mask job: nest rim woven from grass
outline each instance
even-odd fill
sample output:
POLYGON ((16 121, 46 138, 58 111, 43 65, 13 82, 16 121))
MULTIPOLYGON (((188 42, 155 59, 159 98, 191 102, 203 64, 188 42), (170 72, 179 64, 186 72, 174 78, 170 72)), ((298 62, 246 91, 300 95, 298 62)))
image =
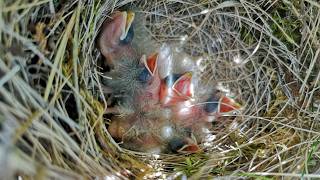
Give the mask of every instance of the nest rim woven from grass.
POLYGON ((230 178, 234 177, 257 178, 261 176, 273 177, 318 177, 319 167, 318 149, 319 125, 318 119, 320 95, 319 88, 318 31, 315 24, 320 18, 316 14, 320 7, 318 3, 309 1, 304 4, 293 2, 269 4, 265 1, 202 1, 196 3, 192 1, 181 2, 171 1, 76 1, 69 3, 62 1, 34 1, 33 3, 0 1, 0 46, 0 119, 2 124, 0 150, 0 162, 3 167, 0 173, 9 178, 15 176, 41 178, 61 178, 65 179, 92 178, 174 178, 186 175, 195 179, 219 176, 230 178), (146 26, 152 38, 160 44, 166 42, 180 43, 185 52, 193 56, 203 56, 208 74, 203 75, 211 82, 222 82, 243 104, 245 110, 235 118, 216 125, 213 131, 216 136, 204 153, 189 155, 154 155, 126 150, 120 147, 107 132, 106 125, 108 121, 104 114, 107 100, 104 96, 101 81, 103 75, 99 64, 103 59, 96 45, 96 40, 101 24, 115 9, 134 8, 138 12, 145 15, 146 26), (290 20, 291 24, 285 24, 282 13, 290 20), (290 33, 296 32, 295 27, 301 30, 297 37, 290 33))

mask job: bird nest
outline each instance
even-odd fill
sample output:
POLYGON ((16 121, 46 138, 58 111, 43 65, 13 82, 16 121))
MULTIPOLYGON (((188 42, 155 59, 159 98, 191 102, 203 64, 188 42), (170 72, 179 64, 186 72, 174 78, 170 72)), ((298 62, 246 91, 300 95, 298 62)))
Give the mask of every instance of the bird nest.
POLYGON ((238 1, 132 1, 77 1, 69 2, 61 0, 53 1, 0 1, 0 121, 1 125, 0 138, 0 174, 7 179, 16 177, 23 178, 91 179, 96 178, 114 179, 119 178, 158 179, 191 177, 195 179, 220 176, 226 178, 297 178, 302 177, 319 178, 319 124, 320 93, 319 48, 319 3, 312 1, 264 1, 246 0, 238 1), (216 85, 242 102, 243 109, 241 113, 232 118, 226 117, 214 123, 213 135, 202 145, 206 147, 203 152, 194 154, 151 154, 124 149, 116 143, 107 131, 108 118, 106 114, 108 97, 104 96, 104 90, 101 81, 104 77, 101 63, 104 59, 101 55, 96 42, 102 23, 117 9, 133 9, 143 15, 148 35, 157 43, 178 43, 185 53, 193 57, 202 57, 204 70, 203 78, 216 85))

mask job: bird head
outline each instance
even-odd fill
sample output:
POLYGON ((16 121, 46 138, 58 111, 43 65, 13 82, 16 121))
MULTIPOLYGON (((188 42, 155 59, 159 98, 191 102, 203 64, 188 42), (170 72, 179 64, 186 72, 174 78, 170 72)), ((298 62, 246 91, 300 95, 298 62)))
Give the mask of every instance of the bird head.
POLYGON ((160 92, 159 96, 161 104, 165 107, 171 106, 177 104, 175 103, 186 101, 192 98, 193 96, 193 91, 192 78, 192 74, 191 72, 187 72, 183 74, 172 74, 164 78, 161 82, 160 88, 160 92))
POLYGON ((231 113, 239 111, 242 108, 240 104, 233 99, 229 97, 225 96, 222 96, 220 100, 219 113, 223 114, 224 113, 231 113))
POLYGON ((145 110, 152 108, 155 104, 158 104, 159 100, 160 83, 161 81, 158 72, 157 65, 158 55, 159 54, 156 53, 149 55, 147 59, 145 55, 142 56, 141 60, 140 60, 143 67, 143 68, 139 75, 138 76, 138 81, 142 84, 142 88, 141 92, 138 96, 138 98, 137 102, 139 102, 145 110))
POLYGON ((193 133, 193 129, 189 127, 184 127, 180 126, 171 120, 168 121, 163 121, 158 124, 156 130, 155 128, 153 132, 159 137, 166 146, 166 147, 163 152, 172 153, 193 153, 200 152, 201 150, 197 143, 197 140, 193 133))
POLYGON ((201 152, 201 149, 195 140, 191 138, 187 137, 178 137, 170 140, 168 144, 168 150, 175 153, 194 153, 201 152))
POLYGON ((189 127, 193 126, 193 125, 201 122, 204 121, 205 118, 202 116, 206 116, 206 115, 203 110, 203 106, 193 102, 190 100, 186 100, 188 101, 179 102, 175 104, 176 105, 170 107, 171 111, 172 119, 175 123, 182 127, 189 127))
POLYGON ((238 112, 241 110, 242 106, 233 99, 224 95, 212 95, 207 101, 205 104, 204 109, 206 113, 211 114, 215 114, 219 116, 226 114, 232 115, 233 114, 231 113, 238 112))
POLYGON ((145 84, 149 84, 152 82, 153 78, 157 76, 158 68, 157 70, 158 53, 154 53, 147 57, 145 56, 147 55, 143 55, 140 60, 141 65, 142 63, 143 68, 142 72, 139 74, 138 78, 141 83, 145 84))
POLYGON ((132 24, 134 20, 135 13, 131 11, 117 11, 112 14, 111 19, 105 22, 102 29, 98 42, 100 50, 103 55, 106 59, 109 66, 113 67, 117 60, 124 56, 129 56, 129 57, 134 55, 134 51, 130 44, 134 36, 134 30, 132 24))

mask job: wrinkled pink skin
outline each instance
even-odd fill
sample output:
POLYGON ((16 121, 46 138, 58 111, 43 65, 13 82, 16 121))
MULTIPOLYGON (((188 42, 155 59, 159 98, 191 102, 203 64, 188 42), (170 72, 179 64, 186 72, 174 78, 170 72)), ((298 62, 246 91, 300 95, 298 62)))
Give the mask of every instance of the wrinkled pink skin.
POLYGON ((111 119, 111 123, 109 124, 108 131, 112 137, 119 141, 123 140, 124 135, 128 132, 137 121, 137 118, 133 115, 129 115, 124 117, 122 116, 113 116, 111 119))
MULTIPOLYGON (((173 102, 175 103, 171 105, 166 107, 162 107, 160 98, 159 100, 160 79, 157 74, 152 80, 147 88, 146 93, 149 93, 149 96, 145 96, 141 98, 139 102, 148 102, 148 106, 144 106, 144 111, 148 112, 149 111, 153 111, 159 108, 166 109, 170 109, 170 118, 172 122, 181 128, 189 128, 194 134, 196 138, 200 141, 206 136, 206 132, 203 132, 203 129, 209 129, 212 127, 212 123, 210 121, 210 117, 208 113, 203 110, 203 105, 198 105, 194 102, 190 101, 191 100, 186 101, 182 99, 179 101, 173 102)), ((184 141, 190 143, 191 146, 195 144, 190 141, 184 141)), ((185 152, 181 151, 181 153, 195 153, 193 152, 189 152, 185 151, 185 152)), ((199 150, 195 151, 196 152, 199 150)))
POLYGON ((158 108, 159 106, 159 99, 160 83, 161 81, 159 75, 158 77, 158 73, 157 72, 148 83, 144 90, 142 90, 142 94, 136 98, 139 100, 137 100, 142 108, 143 112, 144 111, 152 110, 154 108, 158 108))
MULTIPOLYGON (((98 42, 102 54, 106 59, 106 63, 111 67, 117 69, 117 64, 124 56, 127 59, 136 59, 134 58, 127 58, 136 56, 133 46, 120 44, 120 38, 123 26, 122 25, 125 20, 120 12, 115 12, 112 16, 112 20, 104 23, 103 30, 100 35, 98 42)), ((182 128, 191 128, 192 131, 196 133, 197 139, 202 137, 201 128, 210 128, 212 124, 207 122, 208 116, 203 110, 203 106, 186 106, 187 103, 184 98, 183 100, 175 102, 173 106, 168 107, 171 111, 170 117, 172 122, 182 128)), ((158 70, 157 71, 150 81, 143 90, 141 94, 134 98, 143 112, 147 112, 157 110, 161 107, 159 95, 161 84, 161 79, 158 70)), ((149 129, 150 127, 137 117, 135 113, 122 118, 113 118, 111 123, 108 129, 112 137, 118 139, 122 139, 125 133, 134 126, 137 125, 141 128, 149 129)), ((126 142, 128 147, 132 147, 132 149, 137 149, 142 151, 146 151, 158 149, 163 149, 163 142, 158 138, 154 136, 153 132, 152 132, 138 136, 139 138, 134 139, 129 142, 126 142)), ((156 129, 162 127, 161 123, 154 122, 152 129, 156 129)), ((195 142, 191 141, 189 137, 185 137, 185 143, 189 143, 193 146, 195 142)), ((165 65, 164 68, 168 68, 165 65)))
POLYGON ((187 127, 190 126, 192 126, 193 123, 198 123, 202 121, 203 119, 202 117, 206 115, 202 107, 203 106, 196 106, 192 104, 188 101, 183 101, 185 102, 177 102, 176 105, 171 107, 172 113, 173 118, 177 124, 187 127))
POLYGON ((125 23, 126 19, 123 17, 121 12, 117 11, 111 15, 112 20, 108 21, 106 21, 103 25, 103 30, 100 35, 98 42, 99 48, 102 54, 106 59, 108 65, 111 67, 117 66, 117 61, 118 61, 123 57, 133 57, 135 56, 135 52, 132 46, 130 45, 126 45, 120 44, 120 38, 123 26, 121 26, 125 23))
MULTIPOLYGON (((204 111, 202 106, 196 106, 193 102, 182 99, 176 102, 170 106, 165 108, 161 106, 159 95, 161 84, 161 80, 157 71, 154 76, 150 80, 142 91, 141 95, 137 96, 136 101, 140 107, 142 112, 146 112, 155 111, 159 109, 170 109, 171 114, 170 112, 169 116, 172 122, 181 128, 188 128, 192 130, 195 134, 196 138, 201 140, 205 135, 202 131, 203 127, 209 129, 212 124, 207 122, 207 115, 204 111)), ((151 151, 163 150, 163 143, 161 139, 157 138, 151 133, 141 135, 135 139, 136 138, 124 142, 125 146, 133 149, 150 152, 151 151)), ((118 140, 122 136, 114 129, 122 128, 128 131, 132 126, 137 125, 141 128, 150 129, 151 127, 145 123, 140 123, 141 120, 137 119, 135 121, 131 121, 135 118, 130 115, 123 119, 128 119, 126 125, 126 121, 122 121, 117 123, 117 120, 113 121, 113 125, 109 126, 109 131, 114 138, 115 136, 118 140)), ((198 152, 201 148, 194 148, 197 146, 194 141, 190 141, 190 137, 186 137, 180 140, 184 143, 191 143, 184 146, 187 147, 190 145, 190 150, 195 150, 195 152, 189 152, 186 150, 178 152, 182 153, 193 153, 198 152)), ((161 129, 162 124, 154 121, 152 129, 161 129)))
MULTIPOLYGON (((167 152, 166 145, 170 140, 162 136, 161 129, 165 126, 170 125, 170 122, 163 118, 157 116, 162 114, 157 114, 151 117, 143 117, 140 119, 136 119, 140 117, 136 114, 132 114, 125 117, 116 116, 112 119, 111 123, 108 128, 108 130, 112 137, 123 143, 124 147, 131 149, 148 152, 159 153, 164 151, 167 152), (128 136, 128 132, 133 131, 131 130, 136 129, 134 132, 133 136, 128 136)), ((199 148, 196 141, 190 137, 186 136, 180 136, 182 131, 178 130, 173 132, 173 137, 181 137, 177 143, 185 143, 181 149, 176 149, 177 152, 184 153, 193 153, 201 151, 200 146, 199 148)))
POLYGON ((143 135, 136 139, 130 142, 134 148, 138 148, 140 151, 144 151, 152 153, 153 152, 158 153, 162 151, 163 149, 163 144, 160 139, 155 136, 152 134, 145 134, 147 135, 143 135))
POLYGON ((180 102, 175 105, 175 106, 171 107, 173 120, 174 120, 174 123, 181 127, 186 128, 190 128, 193 133, 198 141, 202 141, 205 136, 206 136, 207 132, 204 132, 204 129, 210 129, 212 128, 212 124, 210 121, 210 116, 203 110, 203 106, 193 104, 189 105, 191 104, 184 102, 180 102))

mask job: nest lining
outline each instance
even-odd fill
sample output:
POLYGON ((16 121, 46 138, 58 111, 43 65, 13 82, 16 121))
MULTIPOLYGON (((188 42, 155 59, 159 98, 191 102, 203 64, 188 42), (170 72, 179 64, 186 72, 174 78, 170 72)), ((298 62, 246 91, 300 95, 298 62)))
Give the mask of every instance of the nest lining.
POLYGON ((98 2, 92 1, 84 3, 77 1, 70 4, 63 1, 36 2, 26 6, 21 2, 13 3, 4 1, 0 3, 3 8, 0 18, 1 42, 0 86, 1 154, 5 162, 11 162, 3 166, 3 175, 9 176, 62 178, 125 177, 170 177, 187 175, 195 178, 216 176, 253 178, 266 175, 280 177, 318 177, 318 121, 319 107, 316 102, 320 99, 319 87, 319 72, 316 47, 318 39, 316 26, 311 26, 320 18, 314 14, 319 10, 317 4, 276 3, 244 1, 239 2, 229 1, 174 2, 170 1, 140 2, 114 1, 98 2), (193 56, 207 57, 205 78, 212 82, 220 82, 244 103, 244 112, 233 120, 227 119, 217 124, 213 130, 216 134, 214 141, 208 142, 210 147, 205 154, 189 155, 169 155, 153 156, 123 149, 116 144, 107 132, 105 125, 108 117, 104 117, 106 98, 103 94, 100 79, 99 53, 95 45, 95 39, 101 23, 114 9, 129 7, 133 5, 145 14, 147 27, 153 39, 160 43, 174 41, 183 42, 184 51, 193 56), (291 25, 283 24, 283 15, 300 29, 307 28, 302 37, 291 25), (295 13, 302 13, 307 23, 300 22, 295 13))

